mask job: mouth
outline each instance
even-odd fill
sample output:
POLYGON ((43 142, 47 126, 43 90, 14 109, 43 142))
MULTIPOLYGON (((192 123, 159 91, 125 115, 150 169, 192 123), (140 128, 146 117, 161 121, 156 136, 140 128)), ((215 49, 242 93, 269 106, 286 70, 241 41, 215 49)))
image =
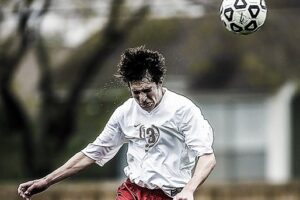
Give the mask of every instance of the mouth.
POLYGON ((153 103, 144 103, 140 104, 142 108, 151 108, 153 105, 153 103))

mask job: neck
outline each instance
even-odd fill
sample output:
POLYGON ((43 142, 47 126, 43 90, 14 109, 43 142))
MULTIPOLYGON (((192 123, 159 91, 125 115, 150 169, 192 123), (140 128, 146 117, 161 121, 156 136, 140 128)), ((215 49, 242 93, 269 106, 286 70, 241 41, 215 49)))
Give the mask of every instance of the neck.
POLYGON ((160 103, 162 99, 164 94, 165 94, 165 90, 162 86, 161 88, 161 95, 159 100, 156 106, 160 103))

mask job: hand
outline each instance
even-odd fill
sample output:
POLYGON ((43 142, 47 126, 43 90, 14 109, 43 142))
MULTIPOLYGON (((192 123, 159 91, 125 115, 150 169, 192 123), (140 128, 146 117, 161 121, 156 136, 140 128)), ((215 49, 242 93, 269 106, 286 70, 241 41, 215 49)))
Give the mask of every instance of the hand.
POLYGON ((18 194, 23 198, 27 200, 30 200, 33 195, 37 193, 41 192, 47 189, 49 186, 46 180, 44 179, 39 179, 37 180, 29 181, 25 183, 20 184, 18 188, 18 194))
POLYGON ((176 195, 173 199, 176 200, 194 200, 193 193, 192 191, 183 189, 181 192, 176 195))

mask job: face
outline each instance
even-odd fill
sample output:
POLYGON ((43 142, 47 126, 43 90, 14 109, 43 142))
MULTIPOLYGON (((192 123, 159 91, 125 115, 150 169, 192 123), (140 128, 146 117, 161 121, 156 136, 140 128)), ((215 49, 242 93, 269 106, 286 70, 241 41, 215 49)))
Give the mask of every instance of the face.
POLYGON ((154 82, 152 82, 147 79, 143 79, 142 81, 137 81, 129 83, 129 85, 132 96, 140 106, 143 109, 149 112, 155 108, 158 104, 160 101, 162 97, 162 84, 157 84, 154 82))

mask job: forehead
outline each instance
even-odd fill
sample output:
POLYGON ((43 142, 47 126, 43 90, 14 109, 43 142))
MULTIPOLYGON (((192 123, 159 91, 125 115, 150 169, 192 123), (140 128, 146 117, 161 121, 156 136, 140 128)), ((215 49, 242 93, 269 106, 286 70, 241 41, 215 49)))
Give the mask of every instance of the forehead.
POLYGON ((140 81, 134 81, 129 83, 129 85, 132 91, 133 90, 139 90, 147 88, 150 88, 157 85, 155 82, 152 82, 147 79, 144 79, 140 81))

